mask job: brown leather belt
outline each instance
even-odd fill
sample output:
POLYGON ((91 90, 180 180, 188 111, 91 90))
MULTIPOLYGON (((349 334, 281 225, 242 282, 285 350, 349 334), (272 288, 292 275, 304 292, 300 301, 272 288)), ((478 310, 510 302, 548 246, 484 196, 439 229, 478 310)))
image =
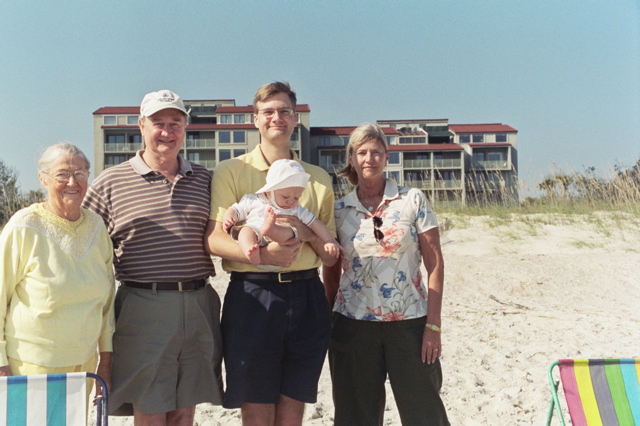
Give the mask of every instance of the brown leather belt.
POLYGON ((179 282, 154 282, 148 283, 129 281, 123 281, 122 284, 128 287, 151 290, 174 291, 187 291, 200 289, 206 286, 207 282, 204 278, 203 279, 195 280, 179 282))
POLYGON ((310 279, 319 276, 318 268, 299 271, 283 272, 231 272, 231 280, 262 281, 268 281, 284 283, 310 279))

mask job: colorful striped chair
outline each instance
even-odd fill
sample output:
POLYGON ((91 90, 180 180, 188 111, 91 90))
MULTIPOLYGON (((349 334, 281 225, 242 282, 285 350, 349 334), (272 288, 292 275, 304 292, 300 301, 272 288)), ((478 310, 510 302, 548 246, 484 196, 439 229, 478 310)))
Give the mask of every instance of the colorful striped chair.
POLYGON ((96 385, 102 387, 102 397, 97 398, 96 425, 101 426, 108 426, 107 405, 107 391, 106 384, 100 376, 90 373, 70 373, 62 374, 18 376, 0 377, 0 426, 64 426, 87 425, 87 379, 95 381, 96 385))
POLYGON ((551 364, 548 374, 552 392, 552 397, 546 424, 550 425, 555 407, 562 425, 566 425, 560 407, 557 390, 560 383, 553 378, 553 369, 558 365, 566 402, 572 424, 582 426, 602 425, 607 426, 627 426, 640 425, 640 359, 567 359, 557 361, 551 364))

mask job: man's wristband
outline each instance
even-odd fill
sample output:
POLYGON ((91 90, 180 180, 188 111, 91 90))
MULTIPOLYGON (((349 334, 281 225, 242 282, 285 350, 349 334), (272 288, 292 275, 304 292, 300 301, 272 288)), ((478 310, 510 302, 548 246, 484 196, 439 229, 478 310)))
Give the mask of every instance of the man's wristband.
POLYGON ((442 329, 434 324, 427 323, 426 322, 425 327, 433 331, 440 333, 442 332, 442 329))

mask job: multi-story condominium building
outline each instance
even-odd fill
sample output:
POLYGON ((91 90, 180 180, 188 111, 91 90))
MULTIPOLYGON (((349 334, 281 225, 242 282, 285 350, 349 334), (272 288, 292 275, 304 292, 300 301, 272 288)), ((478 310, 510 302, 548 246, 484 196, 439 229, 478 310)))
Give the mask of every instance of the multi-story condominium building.
MULTIPOLYGON (((389 142, 389 160, 386 173, 400 184, 422 189, 433 203, 518 202, 517 154, 517 130, 505 124, 449 124, 447 119, 419 119, 415 120, 378 120, 389 142)), ((260 135, 253 123, 253 106, 236 106, 234 100, 186 100, 185 104, 190 114, 190 123, 187 128, 187 137, 183 149, 183 157, 201 164, 213 171, 217 162, 243 154, 253 149, 260 141, 260 135)), ((297 126, 291 138, 291 145, 302 160, 321 166, 332 176, 336 195, 342 195, 350 190, 347 180, 337 177, 336 171, 346 165, 346 147, 350 134, 356 127, 310 127, 310 107, 302 103, 296 107, 297 126)), ((108 167, 129 160, 143 144, 137 124, 139 107, 103 107, 94 112, 94 150, 96 175, 108 167)))
MULTIPOLYGON (((235 106, 235 100, 184 100, 185 105, 189 113, 189 124, 182 154, 184 158, 203 165, 212 171, 219 161, 239 156, 253 149, 260 141, 260 134, 254 125, 253 106, 235 106)), ((94 166, 96 175, 106 168, 123 162, 135 156, 136 151, 144 147, 138 125, 140 107, 102 107, 94 112, 94 166)), ((301 104, 296 107, 297 126, 291 138, 292 149, 302 158, 306 158, 309 154, 304 152, 302 141, 309 141, 309 105, 301 104)))
MULTIPOLYGON (((389 159, 386 173, 400 184, 422 189, 434 203, 500 202, 518 202, 517 155, 517 130, 510 126, 502 124, 448 124, 448 119, 424 119, 420 120, 381 120, 377 122, 382 128, 389 142, 389 159)), ((346 146, 350 134, 356 127, 311 127, 311 162, 319 165, 333 176, 336 193, 343 193, 349 190, 347 182, 337 177, 335 172, 346 163, 346 146)))

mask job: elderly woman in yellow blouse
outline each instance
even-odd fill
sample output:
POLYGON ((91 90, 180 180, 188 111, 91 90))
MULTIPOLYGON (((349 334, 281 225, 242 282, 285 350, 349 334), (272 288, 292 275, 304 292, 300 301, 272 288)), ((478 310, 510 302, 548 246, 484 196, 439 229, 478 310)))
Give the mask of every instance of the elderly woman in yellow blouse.
POLYGON ((19 211, 8 222, 0 235, 0 376, 81 372, 96 372, 109 383, 114 320, 113 309, 114 284, 112 268, 112 245, 103 221, 99 216, 80 207, 87 189, 90 163, 80 149, 69 143, 58 143, 46 149, 39 160, 39 178, 49 194, 45 203, 37 203, 19 211))

